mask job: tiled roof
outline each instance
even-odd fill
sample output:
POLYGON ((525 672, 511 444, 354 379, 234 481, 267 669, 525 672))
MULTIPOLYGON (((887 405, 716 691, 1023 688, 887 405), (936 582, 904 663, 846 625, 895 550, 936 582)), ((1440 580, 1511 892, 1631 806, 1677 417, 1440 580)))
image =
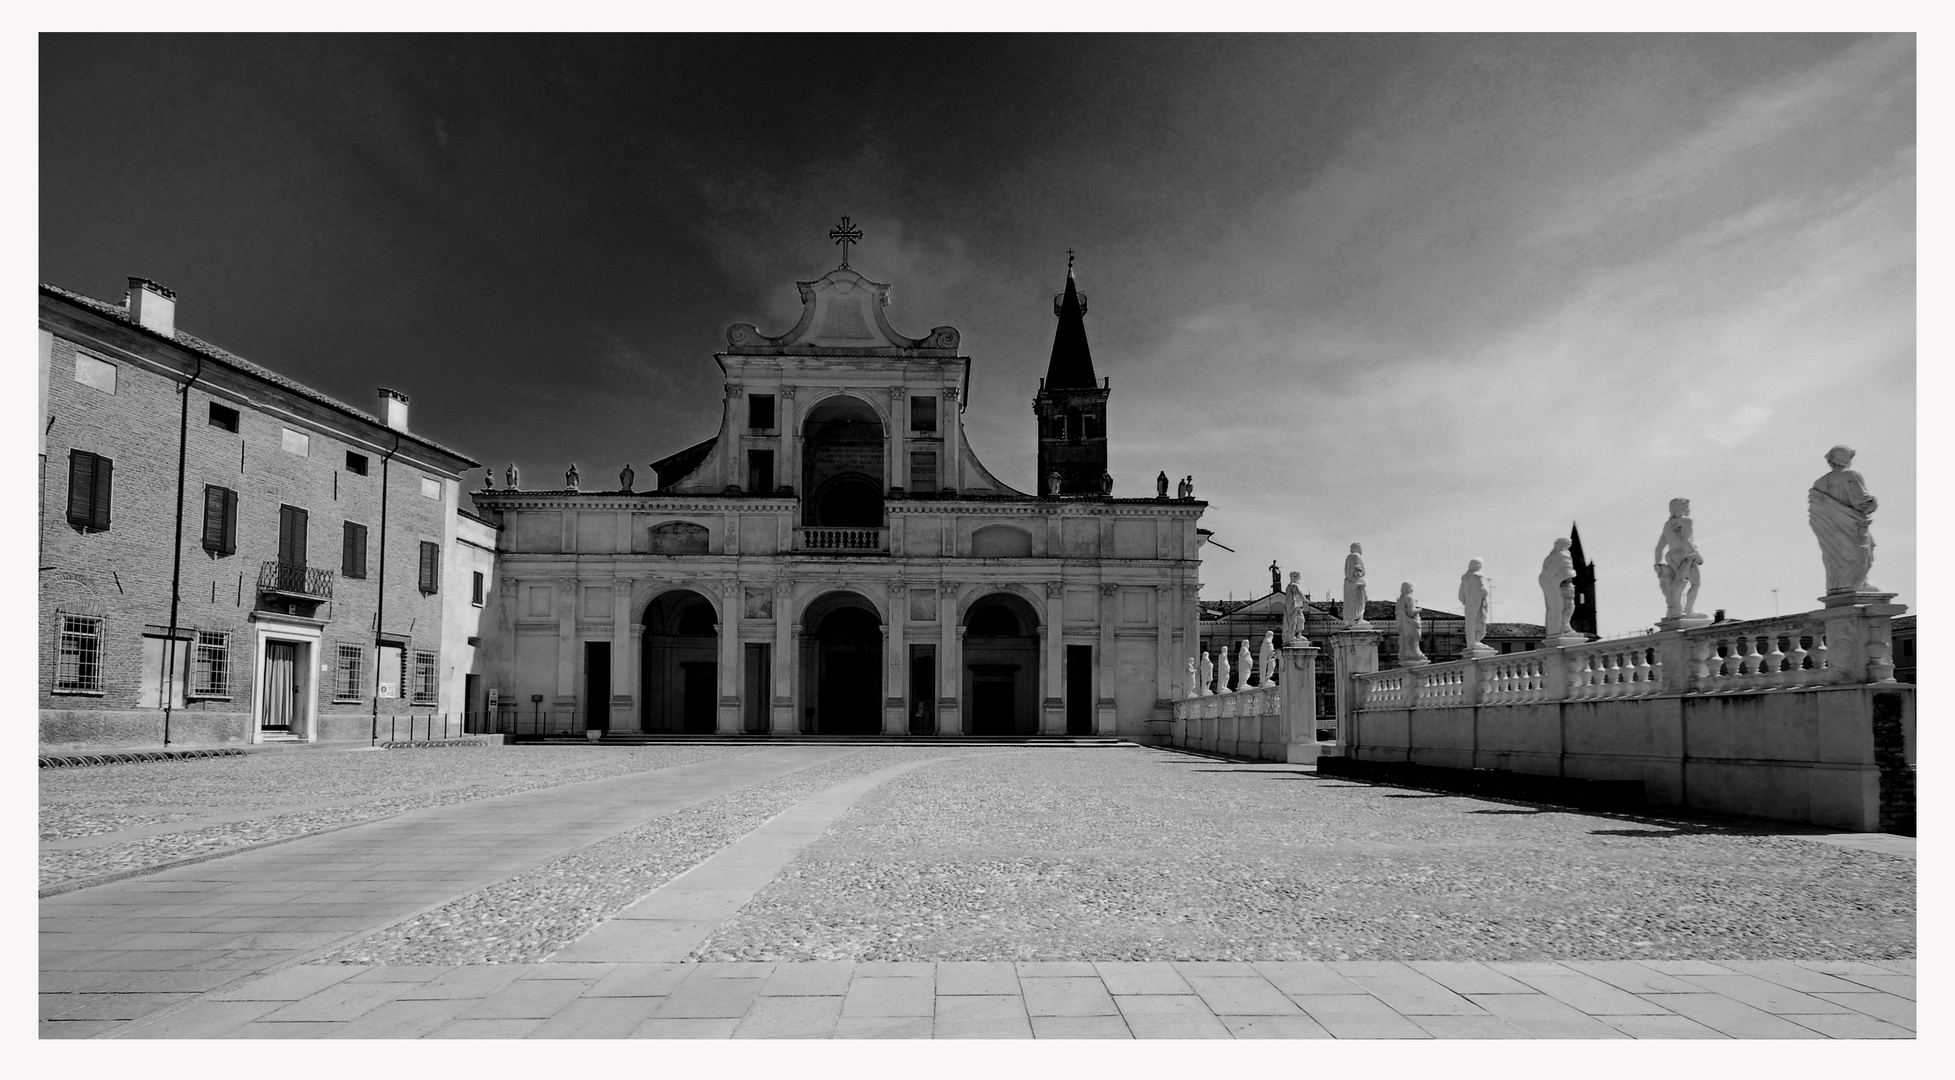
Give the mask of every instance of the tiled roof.
POLYGON ((1545 627, 1540 624, 1509 622, 1490 622, 1486 628, 1485 637, 1523 638, 1542 638, 1545 634, 1545 627))
MULTIPOLYGON (((166 341, 258 379, 382 429, 391 430, 381 418, 349 405, 180 330, 168 338, 140 323, 126 308, 42 282, 40 288, 42 292, 121 323, 138 331, 166 341)), ((402 437, 458 459, 471 468, 482 464, 457 451, 419 435, 401 432, 402 437)))

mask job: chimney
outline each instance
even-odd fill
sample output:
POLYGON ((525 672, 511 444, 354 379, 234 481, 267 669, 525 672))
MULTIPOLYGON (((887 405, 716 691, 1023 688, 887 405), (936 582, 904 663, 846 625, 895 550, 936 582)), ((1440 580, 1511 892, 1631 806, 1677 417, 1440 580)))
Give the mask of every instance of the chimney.
POLYGON ((383 416, 387 427, 403 433, 408 432, 408 397, 400 392, 386 388, 378 388, 383 416))
POLYGON ((129 277, 128 306, 130 313, 142 327, 169 338, 175 338, 174 315, 176 294, 158 283, 144 278, 129 277))

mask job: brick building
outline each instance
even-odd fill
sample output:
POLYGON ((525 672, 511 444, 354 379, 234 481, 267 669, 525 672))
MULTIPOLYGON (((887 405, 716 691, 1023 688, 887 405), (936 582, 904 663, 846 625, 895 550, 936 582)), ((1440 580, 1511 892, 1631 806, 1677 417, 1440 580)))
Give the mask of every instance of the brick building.
POLYGON ((151 282, 133 278, 124 304, 107 303, 44 284, 40 289, 39 696, 42 746, 212 744, 285 740, 367 740, 376 716, 459 711, 472 650, 444 643, 444 632, 470 639, 443 604, 456 589, 472 590, 482 558, 457 559, 465 533, 492 550, 493 527, 458 515, 459 475, 475 461, 408 431, 406 396, 381 390, 382 420, 175 329, 175 294, 151 282))

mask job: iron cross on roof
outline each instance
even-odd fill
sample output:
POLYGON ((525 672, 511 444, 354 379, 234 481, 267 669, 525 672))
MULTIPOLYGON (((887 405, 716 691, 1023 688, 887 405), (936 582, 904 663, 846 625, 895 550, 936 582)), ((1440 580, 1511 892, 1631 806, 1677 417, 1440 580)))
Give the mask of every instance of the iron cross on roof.
POLYGON ((848 258, 849 246, 860 242, 863 236, 861 228, 853 226, 849 216, 844 215, 841 219, 838 227, 829 231, 828 236, 837 244, 844 247, 842 265, 844 269, 849 267, 848 258))

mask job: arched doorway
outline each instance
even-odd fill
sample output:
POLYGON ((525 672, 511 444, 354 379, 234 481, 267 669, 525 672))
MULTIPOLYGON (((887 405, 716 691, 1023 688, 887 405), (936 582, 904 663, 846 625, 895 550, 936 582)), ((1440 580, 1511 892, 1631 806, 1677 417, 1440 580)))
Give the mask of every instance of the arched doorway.
POLYGON ((883 524, 883 500, 886 492, 884 426, 873 408, 865 401, 848 395, 827 398, 811 409, 803 426, 802 471, 802 525, 811 527, 880 528, 883 524))
POLYGON ((641 659, 644 732, 710 734, 715 731, 718 679, 716 613, 710 602, 696 591, 680 590, 660 594, 645 610, 641 659))
POLYGON ((883 630, 880 616, 868 600, 856 593, 829 593, 808 606, 804 615, 802 700, 804 704, 803 733, 825 735, 878 735, 882 729, 883 697, 883 630))
POLYGON ((972 735, 1029 735, 1038 732, 1039 637, 1037 616, 1029 602, 1010 593, 993 593, 977 599, 965 613, 963 696, 967 708, 966 727, 972 735))

